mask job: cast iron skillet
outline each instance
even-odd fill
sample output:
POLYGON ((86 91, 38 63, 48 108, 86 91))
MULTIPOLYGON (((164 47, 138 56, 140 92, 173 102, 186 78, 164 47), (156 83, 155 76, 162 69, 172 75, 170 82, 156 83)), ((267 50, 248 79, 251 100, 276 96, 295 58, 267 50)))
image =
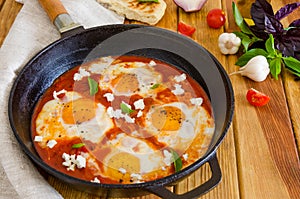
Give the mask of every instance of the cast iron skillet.
POLYGON ((231 123, 234 109, 234 99, 232 87, 229 78, 220 63, 206 50, 198 44, 186 37, 170 31, 149 26, 122 24, 120 25, 111 25, 98 27, 85 30, 81 27, 74 32, 53 43, 42 50, 26 64, 14 82, 10 95, 9 102, 9 118, 11 126, 16 137, 22 148, 35 164, 52 175, 72 185, 78 189, 101 196, 108 197, 130 197, 143 195, 153 193, 163 198, 187 199, 196 198, 207 192, 218 184, 221 179, 221 172, 216 155, 216 150, 224 138, 231 123), (173 65, 188 73, 204 88, 210 98, 214 114, 216 127, 212 141, 206 154, 192 165, 174 174, 161 179, 144 183, 123 185, 107 184, 100 184, 88 182, 71 177, 59 172, 45 164, 39 157, 34 148, 30 134, 31 116, 36 103, 44 92, 53 82, 59 76, 70 69, 84 62, 92 60, 99 57, 110 55, 131 55, 144 56, 161 60, 173 65), (212 172, 212 176, 208 181, 192 190, 180 195, 169 191, 166 187, 171 186, 184 179, 205 163, 209 163, 212 172))

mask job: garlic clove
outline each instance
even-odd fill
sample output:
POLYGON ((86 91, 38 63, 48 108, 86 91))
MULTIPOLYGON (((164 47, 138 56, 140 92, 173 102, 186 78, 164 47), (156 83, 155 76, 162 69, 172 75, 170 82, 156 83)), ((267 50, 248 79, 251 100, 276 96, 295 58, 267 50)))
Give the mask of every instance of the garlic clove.
POLYGON ((243 76, 245 76, 253 80, 253 81, 260 82, 265 80, 270 72, 269 64, 266 58, 267 57, 261 56, 263 55, 258 55, 249 60, 247 64, 239 69, 239 71, 233 73, 230 75, 236 74, 240 74, 243 76))
POLYGON ((246 76, 254 81, 259 82, 260 82, 264 81, 267 77, 269 73, 268 71, 268 73, 264 72, 260 73, 252 74, 247 74, 246 76))
POLYGON ((174 2, 186 12, 188 12, 199 11, 204 5, 207 1, 208 0, 174 0, 174 2))

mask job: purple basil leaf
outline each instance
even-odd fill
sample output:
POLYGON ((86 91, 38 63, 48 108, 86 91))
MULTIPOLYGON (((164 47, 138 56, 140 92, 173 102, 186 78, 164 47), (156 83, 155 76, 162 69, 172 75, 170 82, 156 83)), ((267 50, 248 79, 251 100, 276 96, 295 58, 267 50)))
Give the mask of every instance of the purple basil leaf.
POLYGON ((254 22, 257 28, 263 30, 265 29, 265 16, 266 14, 272 16, 274 16, 274 13, 271 5, 265 0, 256 0, 255 3, 252 4, 251 9, 251 15, 254 22))
POLYGON ((300 27, 300 19, 297 19, 293 21, 289 26, 290 27, 300 27))
POLYGON ((276 12, 275 17, 278 20, 280 20, 285 17, 291 13, 300 6, 300 2, 298 2, 294 3, 288 4, 281 8, 276 12))
POLYGON ((291 56, 297 59, 299 59, 300 45, 300 28, 291 28, 279 37, 274 37, 275 43, 275 47, 285 56, 291 56))
POLYGON ((256 26, 251 26, 249 27, 250 29, 256 37, 260 38, 264 40, 267 40, 269 37, 268 33, 266 33, 264 29, 260 29, 256 26))
POLYGON ((279 20, 275 19, 275 17, 274 16, 266 15, 265 14, 265 19, 264 21, 265 25, 265 29, 267 33, 270 33, 274 35, 275 38, 275 35, 280 35, 282 34, 284 30, 283 26, 279 20))
POLYGON ((286 33, 284 36, 285 39, 291 41, 293 44, 293 50, 296 51, 300 51, 300 27, 296 28, 290 28, 286 33))
POLYGON ((294 51, 292 45, 293 44, 289 41, 281 42, 275 41, 275 45, 276 49, 278 49, 283 55, 287 57, 290 56, 294 56, 294 51))

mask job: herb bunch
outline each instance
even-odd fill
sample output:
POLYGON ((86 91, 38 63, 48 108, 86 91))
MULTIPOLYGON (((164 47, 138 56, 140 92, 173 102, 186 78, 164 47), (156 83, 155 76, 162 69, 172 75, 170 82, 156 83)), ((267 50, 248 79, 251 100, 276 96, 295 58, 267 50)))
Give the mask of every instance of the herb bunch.
POLYGON ((254 23, 252 26, 248 25, 240 13, 235 3, 233 1, 232 5, 235 21, 241 31, 239 32, 234 32, 237 36, 241 38, 245 53, 237 59, 236 65, 243 66, 252 58, 258 55, 262 55, 267 58, 270 68, 271 75, 277 80, 283 65, 292 73, 299 77, 300 77, 300 18, 294 21, 285 29, 280 21, 287 16, 299 7, 300 7, 300 2, 288 4, 281 8, 275 13, 274 12, 271 5, 266 0, 256 0, 251 7, 251 16, 254 23))

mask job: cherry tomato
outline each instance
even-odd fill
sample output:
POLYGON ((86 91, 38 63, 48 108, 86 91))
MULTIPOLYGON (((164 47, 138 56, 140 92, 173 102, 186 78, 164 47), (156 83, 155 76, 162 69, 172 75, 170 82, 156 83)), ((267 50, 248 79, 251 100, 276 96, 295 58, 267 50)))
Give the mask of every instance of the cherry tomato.
POLYGON ((187 24, 183 22, 179 22, 178 27, 178 31, 182 34, 187 36, 191 36, 196 30, 195 28, 190 25, 187 24))
POLYGON ((246 97, 249 103, 254 106, 261 106, 265 105, 269 102, 270 98, 270 97, 263 93, 252 88, 247 91, 246 97))
POLYGON ((208 25, 212 28, 216 28, 215 29, 222 27, 225 24, 226 18, 224 11, 220 9, 216 8, 217 9, 213 9, 208 12, 207 17, 207 21, 208 25))

